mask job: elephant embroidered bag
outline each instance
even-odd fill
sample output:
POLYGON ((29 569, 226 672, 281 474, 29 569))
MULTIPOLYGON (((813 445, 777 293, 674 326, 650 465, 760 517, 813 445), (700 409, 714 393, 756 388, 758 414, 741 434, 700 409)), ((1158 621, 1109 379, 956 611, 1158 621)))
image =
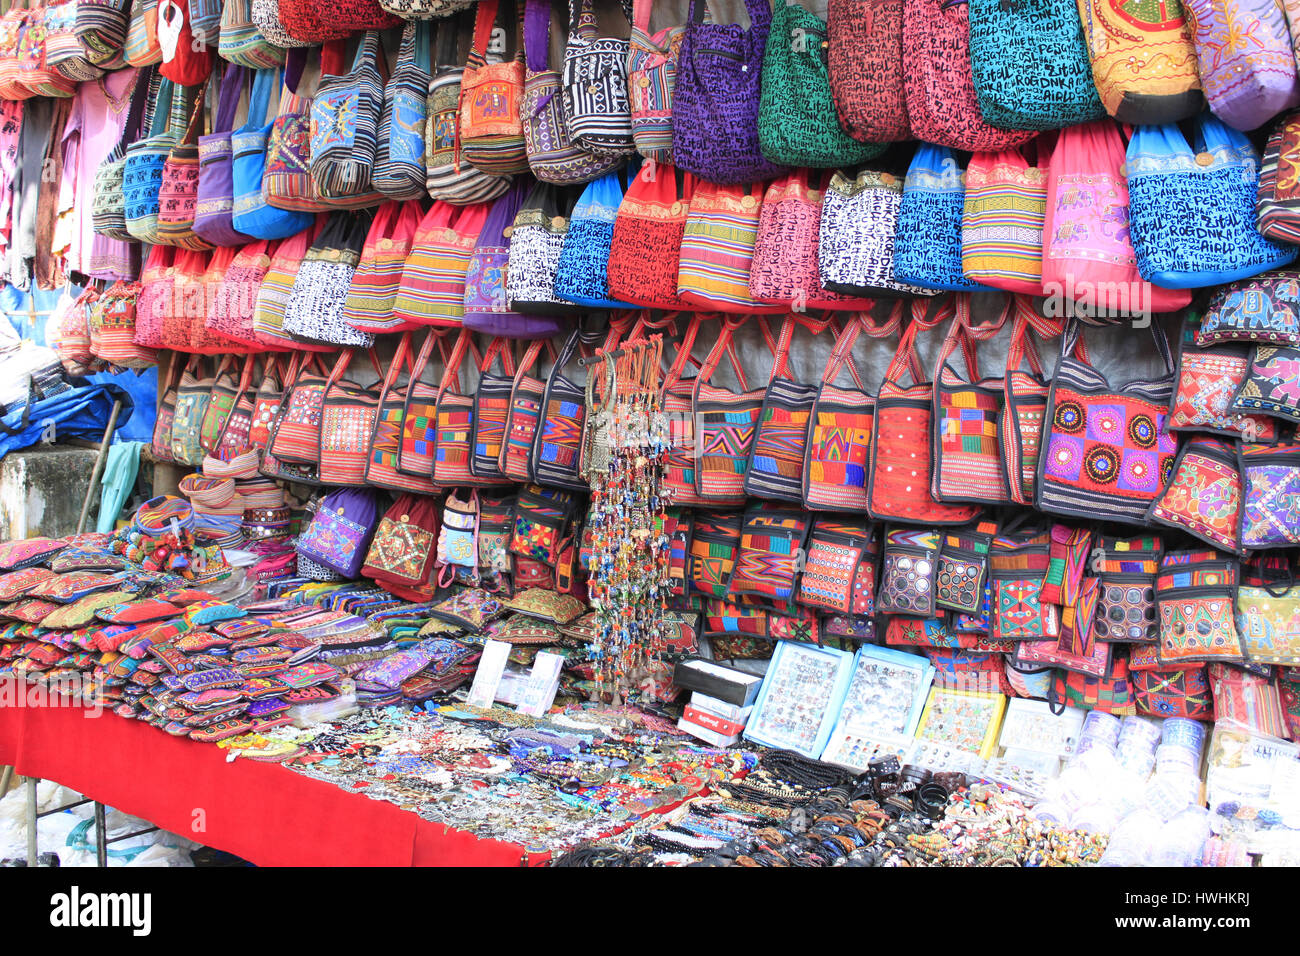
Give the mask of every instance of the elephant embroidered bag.
POLYGON ((525 75, 523 35, 524 0, 517 0, 506 7, 517 6, 516 52, 513 59, 490 63, 487 58, 498 15, 498 0, 480 0, 477 11, 473 44, 461 79, 459 129, 461 157, 483 173, 494 176, 509 176, 528 171, 528 161, 523 131, 521 104, 525 75))
POLYGON ((1182 6, 1192 32, 1203 89, 1210 108, 1221 121, 1237 130, 1254 130, 1283 110, 1300 104, 1300 84, 1297 80, 1297 65, 1282 4, 1265 0, 1248 0, 1230 4, 1213 0, 1187 0, 1182 6), (1240 36, 1250 37, 1249 43, 1238 40, 1240 36))
POLYGON ((1264 585, 1253 585, 1243 582, 1237 591, 1236 606, 1240 634, 1246 657, 1251 663, 1295 668, 1300 665, 1300 588, 1292 582, 1264 585))
POLYGON ((1150 326, 1156 349, 1165 363, 1169 374, 1149 381, 1137 380, 1116 388, 1077 351, 1082 340, 1081 326, 1071 319, 1063 337, 1061 357, 1047 405, 1045 446, 1041 453, 1035 503, 1039 510, 1051 513, 1140 524, 1172 472, 1178 440, 1164 428, 1172 391, 1173 369, 1167 341, 1158 323, 1150 326))
POLYGON ((968 291, 984 288, 979 283, 965 277, 962 271, 962 219, 965 200, 965 172, 958 164, 956 154, 949 148, 920 143, 908 169, 899 206, 897 228, 894 240, 893 273, 897 282, 926 289, 968 291))
POLYGON ((729 184, 769 180, 786 170, 763 157, 758 130, 758 114, 761 97, 763 60, 772 16, 767 0, 744 0, 751 24, 748 30, 738 24, 705 23, 706 0, 690 0, 688 23, 680 51, 673 95, 673 164, 707 181, 729 184))
POLYGON ((1172 478, 1152 505, 1149 514, 1150 521, 1180 529, 1217 547, 1230 552, 1238 551, 1238 533, 1242 504, 1242 480, 1238 468, 1236 449, 1224 439, 1199 435, 1184 445, 1174 466, 1172 478))
POLYGON ((1248 379, 1252 365, 1249 355, 1239 348, 1225 347, 1198 349, 1184 344, 1179 356, 1175 391, 1167 427, 1171 431, 1211 432, 1234 437, 1249 436, 1249 440, 1272 441, 1277 438, 1278 422, 1267 414, 1242 414, 1230 410, 1234 399, 1248 379))
POLYGON ((777 3, 774 9, 762 66, 762 87, 758 118, 759 143, 766 159, 791 167, 831 167, 852 166, 878 157, 885 149, 885 144, 855 140, 839 124, 830 85, 828 25, 816 14, 795 3, 777 3))
POLYGON ((827 25, 830 86, 839 123, 849 135, 864 142, 884 143, 912 138, 908 118, 904 84, 903 33, 904 0, 830 0, 827 25))
POLYGON ((972 76, 969 37, 968 4, 959 0, 904 0, 903 23, 903 65, 907 112, 912 136, 924 142, 970 152, 1003 150, 1027 142, 1035 135, 1035 131, 999 129, 982 118, 972 76))
POLYGON ((1013 0, 968 0, 972 76, 982 116, 993 125, 1004 128, 1047 130, 1090 122, 1106 115, 1094 84, 1076 0, 1038 0, 1032 3, 1013 0))
POLYGON ((1242 492, 1240 547, 1244 550, 1294 547, 1300 543, 1300 444, 1277 445, 1243 444, 1239 451, 1242 492))
POLYGON ((1216 346, 1224 343, 1243 342, 1300 347, 1300 270, 1286 269, 1261 274, 1253 278, 1230 283, 1214 291, 1207 303, 1195 340, 1198 347, 1216 346))
POLYGON ((1126 157, 1132 236, 1138 267, 1144 280, 1169 288, 1190 288, 1227 283, 1292 263, 1300 250, 1269 240, 1258 232, 1255 207, 1260 159, 1247 138, 1215 118, 1204 114, 1198 119, 1194 151, 1177 126, 1139 127, 1129 142, 1126 157))
MULTIPOLYGON (((1229 409, 1231 413, 1259 412, 1277 419, 1300 422, 1300 349, 1260 345, 1254 350, 1243 382, 1232 398, 1229 409)), ((1258 438, 1266 441, 1268 436, 1261 430, 1258 438)))

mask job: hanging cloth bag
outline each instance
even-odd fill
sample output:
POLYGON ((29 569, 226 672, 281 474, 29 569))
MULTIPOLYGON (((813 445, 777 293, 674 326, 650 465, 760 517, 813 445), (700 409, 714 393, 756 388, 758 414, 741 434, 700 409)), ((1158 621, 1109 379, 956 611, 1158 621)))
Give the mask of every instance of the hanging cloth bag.
POLYGON ((162 180, 159 191, 159 209, 156 239, 158 243, 196 251, 209 249, 213 246, 194 232, 200 173, 198 141, 198 128, 204 117, 206 86, 198 96, 183 137, 171 150, 164 164, 162 180))
POLYGON ((677 284, 678 296, 692 308, 714 311, 753 314, 786 312, 786 306, 779 304, 757 303, 750 294, 749 283, 753 256, 762 210, 763 184, 725 185, 701 182, 692 195, 681 243, 677 284))
POLYGON ((365 473, 385 374, 373 349, 369 353, 376 379, 374 384, 363 387, 354 380, 345 377, 357 350, 343 349, 336 361, 322 397, 318 455, 320 480, 323 484, 358 487, 365 486, 365 473))
POLYGON ((498 463, 499 472, 515 482, 530 482, 534 480, 533 449, 535 445, 540 411, 549 375, 544 378, 531 374, 540 357, 540 349, 544 346, 553 363, 557 358, 551 339, 532 342, 519 364, 513 378, 498 463))
MULTIPOLYGON (((570 139, 574 144, 598 157, 628 157, 634 150, 627 82, 629 43, 625 37, 599 37, 592 0, 569 0, 569 35, 565 50, 563 72, 563 105, 570 139)), ((620 0, 620 7, 629 26, 634 18, 631 0, 620 0)))
POLYGON ((966 278, 994 288, 1031 295, 1042 295, 1042 252, 1048 178, 1044 155, 1038 165, 1030 166, 1020 149, 1010 148, 997 152, 976 154, 971 160, 966 173, 966 192, 962 218, 962 271, 966 278))
POLYGON ((372 180, 373 188, 392 200, 417 200, 423 198, 426 190, 425 141, 426 108, 431 72, 432 26, 422 23, 407 23, 404 28, 396 65, 384 90, 372 180))
POLYGON ((379 122, 384 103, 384 84, 379 71, 379 35, 371 30, 358 47, 350 73, 323 77, 311 104, 310 123, 311 173, 320 201, 347 200, 343 205, 373 205, 372 174, 377 155, 379 122))
POLYGON ((238 66, 227 68, 221 83, 218 106, 211 133, 198 137, 198 157, 199 165, 193 230, 197 237, 212 245, 225 246, 243 245, 251 238, 233 227, 234 196, 232 130, 240 98, 241 86, 247 71, 238 66))
POLYGON ((268 115, 272 89, 281 87, 281 72, 271 69, 258 70, 254 78, 248 102, 247 122, 231 133, 231 162, 233 201, 231 227, 239 232, 258 239, 271 240, 287 238, 308 228, 313 221, 311 212, 281 209, 267 203, 264 180, 267 173, 269 154, 268 143, 277 118, 268 115))
POLYGON ((489 202, 457 207, 438 200, 421 219, 416 228, 410 250, 405 260, 393 305, 393 317, 406 323, 439 327, 459 327, 463 321, 465 298, 465 281, 470 259, 491 209, 489 202))
POLYGON ((681 46, 686 27, 678 25, 650 33, 653 0, 634 0, 632 28, 629 42, 628 63, 628 84, 632 134, 637 150, 644 158, 664 163, 672 163, 672 100, 681 46))
POLYGON ((487 62, 488 47, 494 33, 493 26, 498 17, 499 0, 480 0, 475 23, 474 40, 461 80, 459 130, 461 159, 486 174, 501 177, 510 176, 528 171, 528 160, 523 131, 521 104, 525 75, 523 34, 524 0, 514 0, 513 6, 517 8, 514 57, 500 62, 487 62))
POLYGON ((387 202, 379 208, 371 225, 344 304, 342 320, 359 332, 388 333, 403 331, 416 327, 416 323, 405 321, 394 314, 394 307, 406 261, 413 242, 417 225, 421 217, 421 206, 415 202, 387 202))
POLYGON ((1282 111, 1300 104, 1300 82, 1297 77, 1297 66, 1283 5, 1273 0, 1249 0, 1231 5, 1213 0, 1188 0, 1182 7, 1191 31, 1202 85, 1209 107, 1220 120, 1233 129, 1245 131, 1256 129, 1282 111))
MULTIPOLYGON (((403 427, 408 395, 418 380, 415 373, 418 360, 412 348, 410 331, 402 333, 384 379, 377 406, 374 428, 370 437, 364 479, 366 484, 391 490, 426 495, 434 494, 436 490, 429 475, 408 475, 397 469, 402 447, 403 427)), ((430 330, 421 346, 421 353, 431 348, 438 333, 430 330)))
POLYGON ((679 168, 646 164, 633 180, 622 200, 615 218, 607 272, 610 294, 616 299, 648 308, 658 308, 672 311, 685 310, 688 306, 677 293, 681 246, 691 199, 696 187, 695 177, 679 168))
POLYGON ((864 143, 887 143, 911 138, 905 94, 903 51, 904 0, 830 0, 828 11, 828 57, 830 86, 838 119, 845 132, 864 143))
POLYGON ((631 305, 613 298, 609 293, 608 268, 616 215, 631 178, 635 176, 638 168, 634 163, 608 173, 586 185, 573 208, 556 268, 554 292, 559 299, 592 308, 625 308, 631 305))
POLYGON ((899 205, 897 229, 894 240, 894 278, 899 282, 927 289, 963 291, 973 291, 983 288, 979 283, 965 277, 962 272, 962 217, 966 192, 966 173, 959 165, 954 150, 921 142, 908 168, 899 205))
POLYGON ((374 342, 374 333, 356 330, 345 322, 343 314, 352 279, 358 265, 371 219, 367 213, 338 212, 331 215, 325 226, 306 254, 298 270, 293 289, 284 315, 283 330, 294 336, 312 342, 343 346, 370 347, 374 342))

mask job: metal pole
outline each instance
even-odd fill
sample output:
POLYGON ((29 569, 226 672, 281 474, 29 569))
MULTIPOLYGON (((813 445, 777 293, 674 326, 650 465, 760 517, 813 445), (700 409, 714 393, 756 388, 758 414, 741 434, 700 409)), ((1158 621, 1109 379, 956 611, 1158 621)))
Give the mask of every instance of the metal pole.
POLYGON ((107 836, 105 830, 105 805, 97 800, 94 804, 94 815, 96 835, 96 850, 97 866, 103 868, 107 866, 107 836))
POLYGON ((38 778, 26 777, 27 790, 26 797, 27 858, 28 868, 37 866, 38 853, 37 830, 37 788, 38 778))
POLYGON ((102 471, 115 427, 123 403, 119 398, 114 404, 107 427, 104 434, 93 470, 78 522, 76 530, 79 535, 84 531, 92 500, 98 484, 99 477, 102 471))
POLYGON ((0 797, 7 794, 12 780, 14 769, 12 765, 5 765, 0 773, 0 797))

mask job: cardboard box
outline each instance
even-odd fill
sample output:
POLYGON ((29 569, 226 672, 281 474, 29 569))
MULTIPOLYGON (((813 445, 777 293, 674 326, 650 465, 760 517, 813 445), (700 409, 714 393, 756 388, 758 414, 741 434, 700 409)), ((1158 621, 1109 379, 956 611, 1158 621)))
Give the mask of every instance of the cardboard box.
POLYGON ((748 673, 700 658, 690 658, 677 664, 674 671, 673 682, 679 687, 693 691, 742 708, 751 705, 757 696, 763 680, 762 676, 748 673))

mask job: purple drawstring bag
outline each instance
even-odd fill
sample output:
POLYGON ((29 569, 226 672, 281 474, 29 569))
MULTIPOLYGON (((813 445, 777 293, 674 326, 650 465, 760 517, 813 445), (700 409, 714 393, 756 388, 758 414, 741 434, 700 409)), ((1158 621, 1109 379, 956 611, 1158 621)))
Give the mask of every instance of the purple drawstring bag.
POLYGON ((370 488, 344 488, 336 491, 323 498, 306 530, 299 536, 296 547, 298 554, 346 578, 357 578, 379 521, 381 491, 370 488))
POLYGON ((1250 0, 1230 7, 1214 0, 1188 0, 1183 8, 1193 36, 1201 81, 1210 109, 1226 125, 1240 131, 1250 131, 1262 125, 1283 110, 1300 104, 1300 86, 1287 20, 1282 5, 1271 0, 1250 0))
POLYGON ((560 331, 561 325, 557 317, 518 313, 509 310, 506 286, 510 239, 515 219, 533 184, 531 177, 519 175, 504 195, 493 202, 468 265, 465 284, 463 324, 465 328, 495 336, 522 339, 550 338, 560 331))
POLYGON ((227 70, 222 82, 213 133, 198 137, 199 174, 193 231, 201 238, 217 246, 233 246, 246 244, 252 238, 234 229, 232 220, 234 204, 232 133, 246 68, 232 65, 227 70))
POLYGON ((738 24, 704 23, 706 0, 691 0, 689 21, 684 30, 673 94, 673 164, 710 183, 743 184, 778 177, 789 170, 764 158, 760 147, 757 118, 761 96, 761 70, 772 14, 766 0, 744 0, 752 24, 746 29, 738 24))

